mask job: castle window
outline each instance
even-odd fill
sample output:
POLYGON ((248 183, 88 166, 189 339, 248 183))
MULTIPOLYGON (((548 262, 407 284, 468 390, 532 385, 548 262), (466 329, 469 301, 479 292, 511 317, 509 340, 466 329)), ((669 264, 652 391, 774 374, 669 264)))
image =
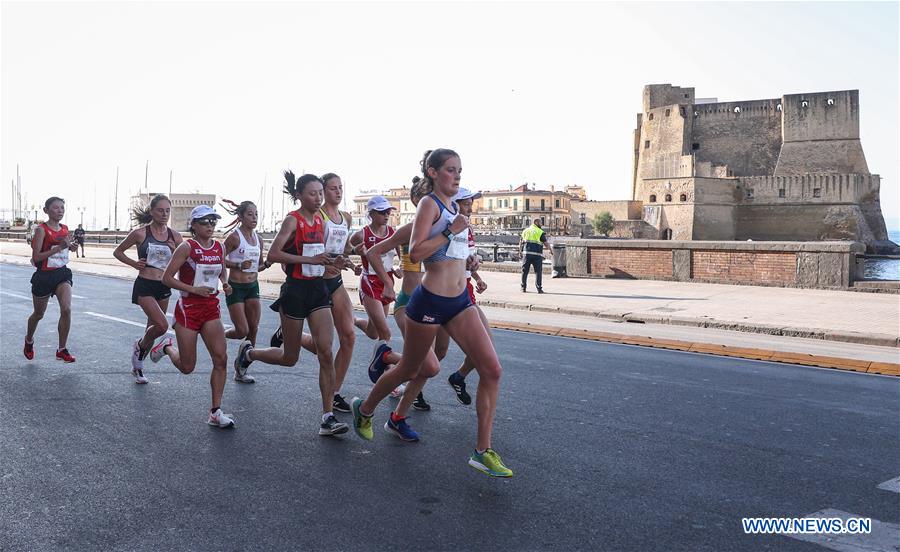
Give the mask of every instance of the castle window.
POLYGON ((692 143, 692 150, 695 151, 699 150, 700 148, 700 144, 698 143, 692 143))
POLYGON ((779 189, 779 198, 784 198, 786 197, 786 193, 785 189, 779 189))
POLYGON ((782 110, 782 105, 781 103, 777 103, 775 109, 777 110, 775 111, 781 112, 782 110))
POLYGON ((680 200, 681 202, 685 202, 687 201, 687 197, 686 194, 680 194, 680 200))
POLYGON ((679 107, 680 114, 683 118, 684 117, 686 116, 686 112, 684 107, 682 106, 679 107))
POLYGON ((585 224, 586 216, 586 214, 582 212, 581 214, 580 212, 580 222, 581 224, 585 224))
POLYGON ((736 114, 740 114, 742 110, 740 106, 736 106, 733 108, 733 112, 736 114))
POLYGON ((822 197, 821 196, 821 188, 814 188, 813 191, 813 197, 818 198, 822 197))
POLYGON ((666 109, 665 111, 665 115, 666 117, 670 116, 670 109, 666 109))
POLYGON ((746 191, 746 196, 748 199, 752 199, 754 197, 754 193, 752 188, 747 188, 746 191))
POLYGON ((656 196, 655 194, 651 194, 649 198, 649 202, 651 203, 655 203, 657 200, 656 196))
POLYGON ((650 145, 650 141, 648 140, 646 140, 644 144, 645 149, 649 149, 650 145))
POLYGON ((827 101, 827 105, 830 106, 834 106, 835 102, 836 101, 832 98, 828 98, 827 101))
POLYGON ((696 110, 693 113, 695 117, 698 117, 700 114, 700 112, 696 110))
POLYGON ((684 98, 688 98, 689 96, 689 94, 684 94, 684 98))
POLYGON ((809 102, 806 100, 802 100, 801 103, 801 107, 804 108, 808 108, 809 106, 809 102))
POLYGON ((666 202, 670 202, 672 201, 672 197, 671 194, 666 194, 665 196, 665 200, 666 202))
POLYGON ((654 114, 652 113, 651 112, 648 116, 648 120, 652 121, 654 118, 654 114))

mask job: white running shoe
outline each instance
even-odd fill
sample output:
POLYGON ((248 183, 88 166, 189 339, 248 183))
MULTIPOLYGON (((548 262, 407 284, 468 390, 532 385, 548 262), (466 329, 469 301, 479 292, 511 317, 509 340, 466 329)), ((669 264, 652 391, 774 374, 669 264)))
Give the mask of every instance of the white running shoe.
POLYGON ((143 362, 140 358, 140 353, 139 340, 135 342, 131 359, 132 369, 131 371, 136 384, 148 384, 148 379, 143 374, 143 362))
POLYGON ((143 361, 140 356, 140 338, 134 342, 132 355, 131 358, 131 363, 133 371, 138 371, 143 369, 143 361))
POLYGON ((212 426, 215 426, 221 428, 229 428, 234 427, 234 420, 229 417, 228 415, 224 414, 220 408, 218 408, 213 412, 209 414, 208 421, 207 423, 212 426))
POLYGON ((164 336, 158 343, 154 345, 149 354, 150 358, 153 363, 159 362, 166 354, 164 351, 165 347, 169 346, 173 346, 173 342, 172 337, 164 336))
POLYGON ((400 385, 391 392, 391 397, 396 398, 401 398, 404 394, 406 389, 406 385, 405 383, 401 383, 400 385))
POLYGON ((234 377, 234 381, 240 383, 251 384, 255 383, 255 377, 245 374, 240 374, 236 373, 234 377))

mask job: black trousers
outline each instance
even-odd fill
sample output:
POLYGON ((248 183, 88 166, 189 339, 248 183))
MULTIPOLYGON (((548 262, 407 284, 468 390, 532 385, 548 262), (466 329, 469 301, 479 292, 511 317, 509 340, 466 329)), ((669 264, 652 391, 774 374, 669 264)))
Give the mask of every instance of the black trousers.
POLYGON ((530 270, 533 266, 535 272, 536 286, 538 290, 542 290, 542 263, 543 259, 542 256, 525 254, 523 258, 521 288, 526 289, 527 285, 527 278, 530 270))

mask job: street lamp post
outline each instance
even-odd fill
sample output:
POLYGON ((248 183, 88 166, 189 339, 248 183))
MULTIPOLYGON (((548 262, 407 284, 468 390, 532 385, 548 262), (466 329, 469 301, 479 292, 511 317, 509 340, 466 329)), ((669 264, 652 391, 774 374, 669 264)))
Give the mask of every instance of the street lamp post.
POLYGON ((77 211, 79 212, 80 216, 80 224, 83 228, 83 221, 84 213, 86 210, 86 208, 82 206, 83 207, 77 207, 77 211))

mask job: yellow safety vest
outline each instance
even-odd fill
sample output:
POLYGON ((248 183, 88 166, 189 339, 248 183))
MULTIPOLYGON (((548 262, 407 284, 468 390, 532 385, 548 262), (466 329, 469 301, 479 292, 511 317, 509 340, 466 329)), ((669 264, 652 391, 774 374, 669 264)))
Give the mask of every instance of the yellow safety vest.
POLYGON ((522 232, 522 240, 526 242, 541 243, 541 238, 544 233, 543 229, 540 228, 532 224, 522 232))

